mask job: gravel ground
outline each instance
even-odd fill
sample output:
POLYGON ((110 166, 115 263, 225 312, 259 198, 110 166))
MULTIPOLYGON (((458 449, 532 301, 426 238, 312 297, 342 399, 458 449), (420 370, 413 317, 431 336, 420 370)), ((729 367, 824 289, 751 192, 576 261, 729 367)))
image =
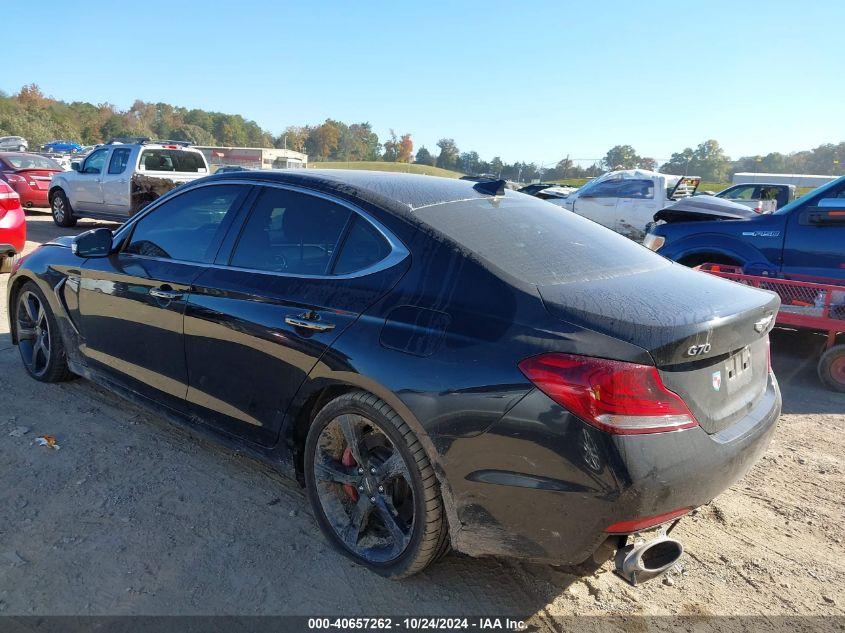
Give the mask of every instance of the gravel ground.
MULTIPOLYGON (((843 495, 845 488, 845 396, 823 390, 815 377, 815 337, 777 333, 773 341, 773 361, 784 392, 784 413, 770 450, 743 481, 681 522, 675 533, 688 552, 669 576, 631 589, 613 575, 608 564, 587 577, 567 568, 451 555, 422 574, 405 582, 390 582, 353 565, 325 545, 299 488, 257 461, 182 430, 84 380, 48 386, 27 378, 8 336, 5 274, 0 280, 0 481, 0 615, 103 614, 294 614, 339 613, 346 615, 403 614, 513 614, 545 628, 561 628, 552 618, 572 614, 738 616, 840 616, 845 615, 845 577, 843 495), (33 440, 44 433, 56 436, 61 450, 37 446, 33 440)), ((83 221, 76 229, 57 229, 46 214, 29 213, 30 249, 58 234, 72 234, 97 224, 83 221)))

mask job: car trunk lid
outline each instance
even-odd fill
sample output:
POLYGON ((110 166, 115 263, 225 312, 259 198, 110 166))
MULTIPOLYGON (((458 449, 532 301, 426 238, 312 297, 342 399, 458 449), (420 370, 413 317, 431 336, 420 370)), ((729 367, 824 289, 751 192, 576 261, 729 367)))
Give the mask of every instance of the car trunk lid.
POLYGON ((41 190, 45 190, 49 189, 52 177, 55 173, 61 173, 57 170, 33 169, 20 169, 15 171, 16 174, 26 179, 27 183, 31 186, 41 190))
POLYGON ((565 321, 635 344, 649 352, 666 386, 683 398, 706 432, 715 433, 729 426, 756 405, 766 389, 768 374, 768 334, 779 306, 779 298, 772 293, 761 291, 672 264, 654 269, 590 280, 539 286, 539 292, 549 313, 565 321))

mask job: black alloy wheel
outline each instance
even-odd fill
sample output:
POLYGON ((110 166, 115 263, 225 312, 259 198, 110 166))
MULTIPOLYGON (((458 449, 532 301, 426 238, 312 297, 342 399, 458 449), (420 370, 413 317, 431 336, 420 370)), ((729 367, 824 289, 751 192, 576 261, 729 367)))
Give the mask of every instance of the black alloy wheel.
POLYGON ((15 330, 21 358, 28 373, 37 380, 44 382, 57 382, 69 379, 71 375, 67 365, 64 346, 60 336, 55 318, 43 295, 33 282, 27 282, 17 295, 15 306, 15 330))
POLYGON ((320 526, 336 547, 350 558, 386 576, 403 577, 417 572, 441 555, 447 547, 447 529, 437 480, 429 462, 413 433, 393 410, 374 396, 360 391, 338 397, 322 410, 309 431, 305 460, 308 494, 320 526))

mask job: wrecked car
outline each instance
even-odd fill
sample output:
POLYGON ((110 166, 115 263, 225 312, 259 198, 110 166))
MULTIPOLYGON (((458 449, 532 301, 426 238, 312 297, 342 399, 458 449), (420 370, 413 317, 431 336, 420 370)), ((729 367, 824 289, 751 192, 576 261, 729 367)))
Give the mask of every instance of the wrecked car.
POLYGON ((54 175, 50 184, 48 198, 54 222, 61 227, 73 227, 81 216, 123 221, 132 216, 151 202, 179 185, 209 174, 206 158, 201 152, 185 143, 174 141, 151 142, 145 139, 133 143, 111 142, 93 150, 81 160, 72 162, 72 170, 54 175))
POLYGON ((741 205, 709 196, 697 196, 672 205, 657 213, 643 241, 644 245, 664 256, 688 266, 695 266, 707 262, 734 265, 754 270, 760 274, 786 274, 845 280, 845 178, 839 178, 800 198, 770 214, 759 214, 741 205))
POLYGON ((679 176, 638 169, 609 172, 591 181, 567 196, 559 199, 548 199, 550 203, 560 206, 600 224, 636 241, 641 241, 645 234, 647 225, 657 211, 664 208, 673 201, 694 195, 701 178, 679 176))
POLYGON ((303 483, 318 527, 340 552, 377 573, 396 579, 419 572, 452 548, 473 556, 496 555, 566 564, 583 562, 599 551, 618 549, 619 572, 634 582, 665 570, 681 556, 681 544, 664 535, 633 547, 626 537, 674 521, 717 496, 745 473, 763 453, 775 428, 782 400, 768 362, 768 333, 779 303, 777 296, 680 266, 603 227, 494 181, 475 182, 409 174, 344 170, 236 171, 187 183, 156 200, 114 232, 101 228, 55 240, 30 254, 8 280, 10 336, 30 377, 48 383, 82 375, 195 429, 215 433, 265 459, 303 483))

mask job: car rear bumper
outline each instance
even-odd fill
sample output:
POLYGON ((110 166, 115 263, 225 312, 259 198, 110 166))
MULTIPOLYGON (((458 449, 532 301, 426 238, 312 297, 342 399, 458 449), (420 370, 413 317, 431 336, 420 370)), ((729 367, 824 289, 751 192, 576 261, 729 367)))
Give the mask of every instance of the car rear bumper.
POLYGON ((42 190, 37 188, 33 188, 26 184, 21 184, 15 183, 13 187, 20 197, 21 204, 25 206, 31 206, 44 207, 49 206, 47 200, 48 190, 42 190))
POLYGON ((450 483, 460 526, 452 526, 454 548, 472 555, 503 555, 571 565, 588 559, 608 537, 610 525, 706 504, 743 476, 766 450, 780 414, 782 397, 772 375, 763 398, 749 414, 724 431, 710 435, 700 428, 660 434, 612 436, 583 423, 535 389, 484 434, 455 441, 444 456, 444 469, 450 483))

